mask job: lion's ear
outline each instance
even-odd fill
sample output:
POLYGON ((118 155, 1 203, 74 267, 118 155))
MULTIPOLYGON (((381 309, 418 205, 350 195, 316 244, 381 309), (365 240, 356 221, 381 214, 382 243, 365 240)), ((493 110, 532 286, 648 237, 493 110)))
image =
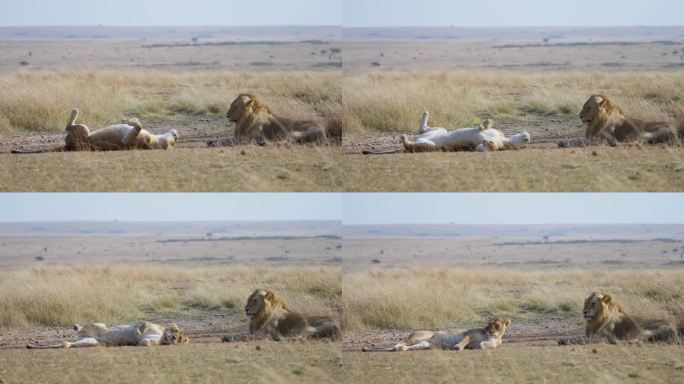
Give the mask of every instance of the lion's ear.
POLYGON ((272 301, 274 300, 274 296, 275 296, 273 292, 269 290, 267 290, 265 295, 264 296, 265 300, 272 301))
POLYGON ((505 319, 504 322, 505 325, 507 326, 511 324, 511 319, 505 319))
POLYGON ((609 304, 611 303, 613 299, 612 298, 611 296, 607 294, 603 294, 601 299, 604 303, 609 304))

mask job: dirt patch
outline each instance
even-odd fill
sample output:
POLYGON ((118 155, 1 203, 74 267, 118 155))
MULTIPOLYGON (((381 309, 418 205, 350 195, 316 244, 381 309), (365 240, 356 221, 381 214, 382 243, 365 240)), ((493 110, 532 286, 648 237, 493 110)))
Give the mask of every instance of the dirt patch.
MULTIPOLYGON (((582 322, 575 316, 549 316, 533 322, 513 319, 511 327, 507 331, 504 337, 504 344, 512 344, 522 346, 556 346, 558 338, 562 337, 583 335, 582 322)), ((358 331, 345 333, 342 344, 342 352, 349 352, 360 351, 363 347, 388 348, 405 341, 413 331, 401 330, 381 330, 377 331, 358 331)), ((466 329, 460 326, 453 328, 466 329)))
MULTIPOLYGON (((178 131, 179 137, 176 148, 207 148, 207 140, 221 138, 233 137, 234 128, 230 126, 225 118, 213 117, 196 117, 184 116, 176 119, 142 119, 143 127, 150 132, 157 134, 164 133, 174 129, 178 131)), ((9 134, 0 136, 0 153, 9 153, 12 149, 27 150, 51 149, 63 146, 65 134, 61 133, 37 133, 9 134)), ((97 127, 91 127, 92 131, 97 127)))
MULTIPOLYGON (((248 331, 246 319, 241 315, 236 313, 216 312, 204 312, 194 315, 187 315, 175 317, 159 315, 153 315, 145 319, 162 325, 175 323, 188 334, 191 343, 221 343, 220 336, 231 333, 244 333, 248 331)), ((74 341, 76 336, 76 331, 68 327, 46 327, 21 330, 0 330, 0 349, 25 348, 27 344, 36 344, 40 345, 55 344, 65 341, 74 341)))
MULTIPOLYGON (((551 117, 545 116, 533 116, 530 122, 522 123, 518 121, 504 119, 495 121, 495 128, 501 130, 506 136, 526 131, 530 134, 531 140, 526 149, 541 149, 556 148, 558 140, 563 139, 583 137, 583 128, 574 116, 551 117)), ((345 136, 342 147, 343 154, 360 154, 363 150, 382 151, 394 150, 404 152, 399 138, 402 132, 385 132, 373 133, 365 132, 363 133, 350 133, 345 136)), ((412 140, 417 136, 417 132, 406 132, 412 140)))

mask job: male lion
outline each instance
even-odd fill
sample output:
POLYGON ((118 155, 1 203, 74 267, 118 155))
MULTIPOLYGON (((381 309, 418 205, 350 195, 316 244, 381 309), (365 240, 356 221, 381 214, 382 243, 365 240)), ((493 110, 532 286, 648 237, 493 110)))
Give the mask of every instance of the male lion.
POLYGON ((136 118, 131 118, 127 124, 117 124, 92 131, 85 125, 76 123, 80 109, 74 108, 66 126, 65 146, 51 150, 27 151, 13 150, 12 153, 36 153, 60 151, 81 151, 94 150, 99 151, 141 149, 170 149, 174 147, 179 135, 175 129, 163 134, 156 135, 142 128, 140 121, 136 118))
POLYGON ((475 151, 482 152, 524 148, 526 143, 530 141, 530 135, 526 132, 519 133, 508 138, 500 131, 492 128, 493 122, 487 118, 479 127, 458 129, 449 132, 446 128, 432 127, 428 127, 429 112, 425 111, 423 115, 419 129, 420 136, 415 139, 415 142, 410 142, 407 135, 401 135, 401 140, 404 145, 406 152, 466 151, 475 151))
POLYGON ((511 324, 511 319, 495 317, 490 319, 487 325, 483 328, 470 329, 464 332, 438 331, 417 331, 411 334, 407 340, 407 343, 400 343, 391 348, 383 349, 377 349, 364 347, 361 351, 368 352, 396 352, 401 351, 433 349, 452 350, 460 351, 466 349, 492 349, 496 348, 502 344, 502 338, 507 328, 511 324))
POLYGON ((105 324, 99 323, 90 323, 83 326, 75 324, 74 328, 78 333, 75 342, 63 342, 62 344, 42 346, 32 345, 26 345, 30 349, 49 349, 104 346, 147 346, 162 345, 183 344, 188 343, 189 339, 174 323, 169 327, 165 327, 152 323, 144 321, 139 321, 131 325, 122 325, 109 328, 105 324))
POLYGON ((670 124, 666 122, 648 121, 626 117, 619 106, 603 94, 593 94, 585 103, 579 117, 586 126, 585 139, 581 140, 562 140, 558 142, 559 147, 583 146, 590 144, 599 144, 604 141, 613 146, 619 143, 637 143, 658 144, 662 143, 679 144, 677 133, 670 124))
POLYGON ((246 314, 250 317, 249 330, 250 337, 244 337, 228 335, 222 337, 222 341, 227 342, 231 341, 257 339, 269 336, 275 341, 279 341, 281 337, 316 338, 325 338, 338 339, 340 335, 339 328, 330 316, 309 316, 290 311, 283 299, 269 289, 257 289, 249 296, 245 309, 246 314))
POLYGON ((648 319, 632 316, 625 313, 621 304, 614 298, 608 294, 594 292, 585 299, 583 313, 584 318, 586 322, 585 333, 586 338, 575 339, 567 338, 562 338, 558 340, 559 345, 576 344, 583 344, 589 342, 596 342, 605 337, 611 344, 615 344, 619 341, 638 341, 642 340, 653 341, 665 341, 674 342, 678 340, 677 331, 673 324, 663 319, 648 319))
POLYGON ((256 143, 262 145, 268 142, 276 142, 291 141, 297 143, 323 143, 327 141, 341 142, 342 131, 337 121, 330 121, 325 130, 314 122, 296 120, 280 117, 273 114, 269 106, 262 101, 259 97, 251 93, 241 93, 232 103, 227 113, 227 117, 230 123, 234 123, 236 126, 234 139, 220 141, 216 140, 210 140, 206 143, 210 146, 256 143))

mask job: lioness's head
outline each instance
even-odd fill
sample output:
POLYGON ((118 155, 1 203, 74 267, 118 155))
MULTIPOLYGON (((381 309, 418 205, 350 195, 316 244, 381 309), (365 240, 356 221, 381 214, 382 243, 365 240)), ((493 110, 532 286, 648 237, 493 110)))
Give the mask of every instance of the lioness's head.
POLYGON ((485 328, 484 328, 487 333, 494 337, 501 337, 505 332, 508 325, 509 327, 511 320, 507 318, 494 317, 489 319, 489 322, 485 328))
POLYGON ((583 311, 583 316, 586 321, 590 321, 601 317, 610 311, 615 311, 622 312, 622 306, 617 300, 606 294, 594 292, 585 299, 583 311))
POLYGON ((167 149, 174 148, 179 137, 178 133, 176 129, 172 129, 172 130, 160 136, 157 142, 157 149, 167 149))
POLYGON ((272 309, 273 307, 280 306, 286 309, 287 308, 285 302, 277 295, 273 291, 266 289, 257 289, 248 298, 245 308, 246 316, 253 317, 260 315, 265 311, 272 309))
POLYGON ((237 122, 245 116, 249 116, 259 110, 263 110, 270 113, 269 107, 258 98, 255 94, 249 93, 242 93, 232 103, 226 115, 230 122, 235 123, 237 122))
POLYGON ((579 116, 583 123, 588 124, 596 119, 614 111, 621 112, 620 108, 610 100, 607 96, 600 94, 594 94, 585 103, 579 116))
POLYGON ((189 339, 185 334, 176 324, 172 324, 172 325, 166 328, 165 329, 160 342, 162 345, 183 344, 188 343, 189 339))

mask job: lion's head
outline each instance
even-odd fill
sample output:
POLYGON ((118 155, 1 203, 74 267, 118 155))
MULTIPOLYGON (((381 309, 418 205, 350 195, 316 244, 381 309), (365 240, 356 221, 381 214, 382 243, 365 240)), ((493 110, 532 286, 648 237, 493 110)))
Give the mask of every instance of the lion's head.
POLYGON ((166 345, 179 344, 183 344, 188 343, 189 339, 181 329, 174 323, 170 326, 166 328, 163 333, 162 337, 159 344, 166 345))
POLYGON ((245 117, 251 116, 257 112, 263 111, 271 113, 270 108, 253 93, 242 93, 232 102, 226 116, 231 123, 236 123, 245 117))
POLYGON ((250 332, 253 332, 261 328, 269 319, 272 313, 277 309, 288 310, 286 303, 283 299, 272 291, 267 289, 256 289, 249 297, 245 306, 245 312, 247 316, 251 318, 250 323, 250 332))
POLYGON ((607 294, 594 292, 585 299, 583 311, 583 316, 587 323, 587 329, 592 331, 599 328, 604 323, 615 313, 623 313, 622 305, 614 298, 607 294))
POLYGON ((492 336, 497 338, 503 336, 507 328, 511 324, 511 320, 507 318, 494 317, 489 319, 488 325, 484 328, 486 332, 492 336))
POLYGON ((602 94, 594 94, 585 103, 579 116, 583 123, 587 124, 591 124, 595 121, 616 112, 621 114, 623 112, 618 105, 613 102, 606 96, 602 94))

